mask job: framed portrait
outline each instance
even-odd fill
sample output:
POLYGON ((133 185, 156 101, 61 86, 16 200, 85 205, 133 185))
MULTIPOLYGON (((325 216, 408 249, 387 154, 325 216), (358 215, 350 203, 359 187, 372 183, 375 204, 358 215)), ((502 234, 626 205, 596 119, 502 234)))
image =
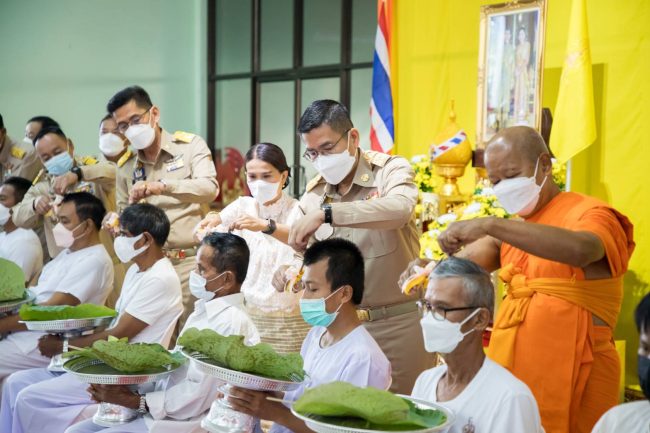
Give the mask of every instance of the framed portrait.
POLYGON ((477 145, 483 148, 496 132, 507 127, 519 125, 531 126, 539 131, 541 124, 541 99, 546 11, 546 0, 520 0, 502 4, 481 6, 478 86, 477 129, 477 145))

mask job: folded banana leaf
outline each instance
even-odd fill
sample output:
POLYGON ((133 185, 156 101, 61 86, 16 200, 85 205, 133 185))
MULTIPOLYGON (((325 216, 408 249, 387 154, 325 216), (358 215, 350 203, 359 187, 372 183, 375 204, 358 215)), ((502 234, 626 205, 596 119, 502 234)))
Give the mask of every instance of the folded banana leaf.
POLYGON ((56 320, 79 319, 89 319, 99 317, 113 317, 117 316, 117 312, 110 308, 103 306, 91 304, 80 304, 76 306, 65 306, 67 305, 53 306, 25 305, 21 306, 19 313, 21 320, 28 321, 47 321, 56 320))
POLYGON ((291 381, 304 381, 303 359, 299 353, 292 353, 284 355, 278 354, 270 345, 263 343, 252 346, 245 346, 243 336, 223 336, 214 331, 207 329, 199 330, 195 328, 190 328, 184 332, 178 340, 178 344, 191 351, 197 351, 209 357, 218 364, 230 369, 262 376, 273 379, 291 381))
POLYGON ((420 409, 412 402, 389 392, 369 387, 365 388, 357 387, 349 383, 339 381, 318 386, 308 390, 294 403, 293 408, 299 413, 305 415, 316 415, 319 420, 332 424, 348 427, 382 431, 401 431, 427 429, 440 425, 446 421, 446 415, 441 411, 433 409, 420 409))
POLYGON ((22 268, 12 261, 0 258, 0 302, 18 300, 23 298, 25 294, 25 276, 22 268))
POLYGON ((169 367, 176 367, 182 365, 185 361, 184 355, 177 353, 172 353, 168 351, 160 344, 138 343, 129 344, 127 338, 118 339, 110 336, 108 340, 99 340, 94 342, 92 346, 84 349, 72 351, 62 355, 65 357, 82 357, 100 360, 114 369, 124 373, 136 373, 167 369, 169 367))

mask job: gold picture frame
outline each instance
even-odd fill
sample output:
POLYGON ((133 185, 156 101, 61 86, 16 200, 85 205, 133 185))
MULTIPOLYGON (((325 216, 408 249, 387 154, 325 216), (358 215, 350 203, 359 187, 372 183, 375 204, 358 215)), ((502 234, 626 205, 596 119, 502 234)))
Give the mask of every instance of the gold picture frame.
POLYGON ((481 6, 478 79, 477 88, 478 95, 476 144, 478 148, 484 148, 492 136, 499 130, 510 126, 525 125, 533 127, 539 131, 541 126, 541 104, 543 77, 543 67, 547 0, 520 0, 501 4, 481 6))

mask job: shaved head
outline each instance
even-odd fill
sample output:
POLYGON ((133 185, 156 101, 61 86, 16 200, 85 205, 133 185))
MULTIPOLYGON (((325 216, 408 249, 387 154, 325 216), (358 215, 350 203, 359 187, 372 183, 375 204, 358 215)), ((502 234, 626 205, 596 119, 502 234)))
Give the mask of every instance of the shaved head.
POLYGON ((510 154, 514 153, 535 165, 541 154, 550 154, 542 136, 533 128, 526 126, 515 126, 500 130, 489 142, 486 151, 486 159, 491 151, 506 151, 510 154))

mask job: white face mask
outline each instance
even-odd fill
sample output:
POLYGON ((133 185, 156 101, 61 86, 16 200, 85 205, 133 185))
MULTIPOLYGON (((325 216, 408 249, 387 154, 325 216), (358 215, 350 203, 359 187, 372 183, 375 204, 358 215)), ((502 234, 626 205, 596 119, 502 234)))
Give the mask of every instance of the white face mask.
POLYGON ((139 235, 134 237, 119 236, 115 238, 114 243, 114 248, 115 252, 118 257, 123 263, 127 263, 147 249, 148 249, 149 245, 145 245, 135 250, 135 244, 143 237, 143 233, 139 235))
POLYGON ((4 226, 8 221, 11 215, 10 212, 10 208, 7 207, 0 203, 0 226, 4 226))
POLYGON ((78 237, 74 237, 74 231, 84 223, 81 223, 71 230, 68 230, 63 224, 59 222, 55 226, 52 230, 52 232, 56 245, 61 248, 70 248, 78 237))
POLYGON ((420 321, 423 333, 425 348, 426 351, 432 353, 440 353, 445 354, 453 352, 464 337, 476 329, 472 329, 464 334, 461 331, 461 326, 478 313, 480 309, 477 308, 465 319, 461 322, 451 322, 447 319, 439 320, 433 317, 433 312, 427 312, 420 321))
POLYGON ((225 287, 221 287, 214 291, 208 291, 206 288, 207 283, 213 281, 217 279, 226 273, 226 271, 214 277, 209 280, 207 280, 198 273, 194 271, 191 271, 189 277, 189 286, 191 294, 198 299, 202 299, 207 302, 211 300, 215 297, 217 292, 221 291, 225 287))
POLYGON ((113 133, 107 133, 99 136, 99 148, 102 153, 103 154, 108 157, 114 157, 120 154, 124 150, 125 146, 125 141, 119 136, 113 133))
POLYGON ((280 182, 274 183, 267 182, 263 180, 257 180, 255 181, 248 181, 247 183, 252 195, 259 204, 263 205, 268 202, 276 198, 280 189, 280 182))
POLYGON ((535 208, 539 200, 541 190, 546 181, 547 177, 545 177, 541 185, 537 185, 536 178, 539 162, 538 158, 533 177, 519 177, 501 180, 493 189, 496 196, 500 203, 507 212, 511 214, 517 214, 523 217, 529 215, 535 208))
POLYGON ((348 134, 348 147, 342 153, 325 155, 320 155, 311 163, 314 167, 329 184, 334 185, 338 185, 350 172, 355 163, 356 157, 349 154, 349 131, 348 134))
MULTIPOLYGON (((130 125, 124 134, 130 142, 133 147, 138 150, 143 150, 147 148, 152 144, 155 137, 155 129, 148 123, 140 124, 130 125)), ((150 119, 152 116, 150 113, 150 119)))
POLYGON ((33 140, 25 136, 23 139, 23 142, 28 143, 28 144, 33 145, 33 140))

